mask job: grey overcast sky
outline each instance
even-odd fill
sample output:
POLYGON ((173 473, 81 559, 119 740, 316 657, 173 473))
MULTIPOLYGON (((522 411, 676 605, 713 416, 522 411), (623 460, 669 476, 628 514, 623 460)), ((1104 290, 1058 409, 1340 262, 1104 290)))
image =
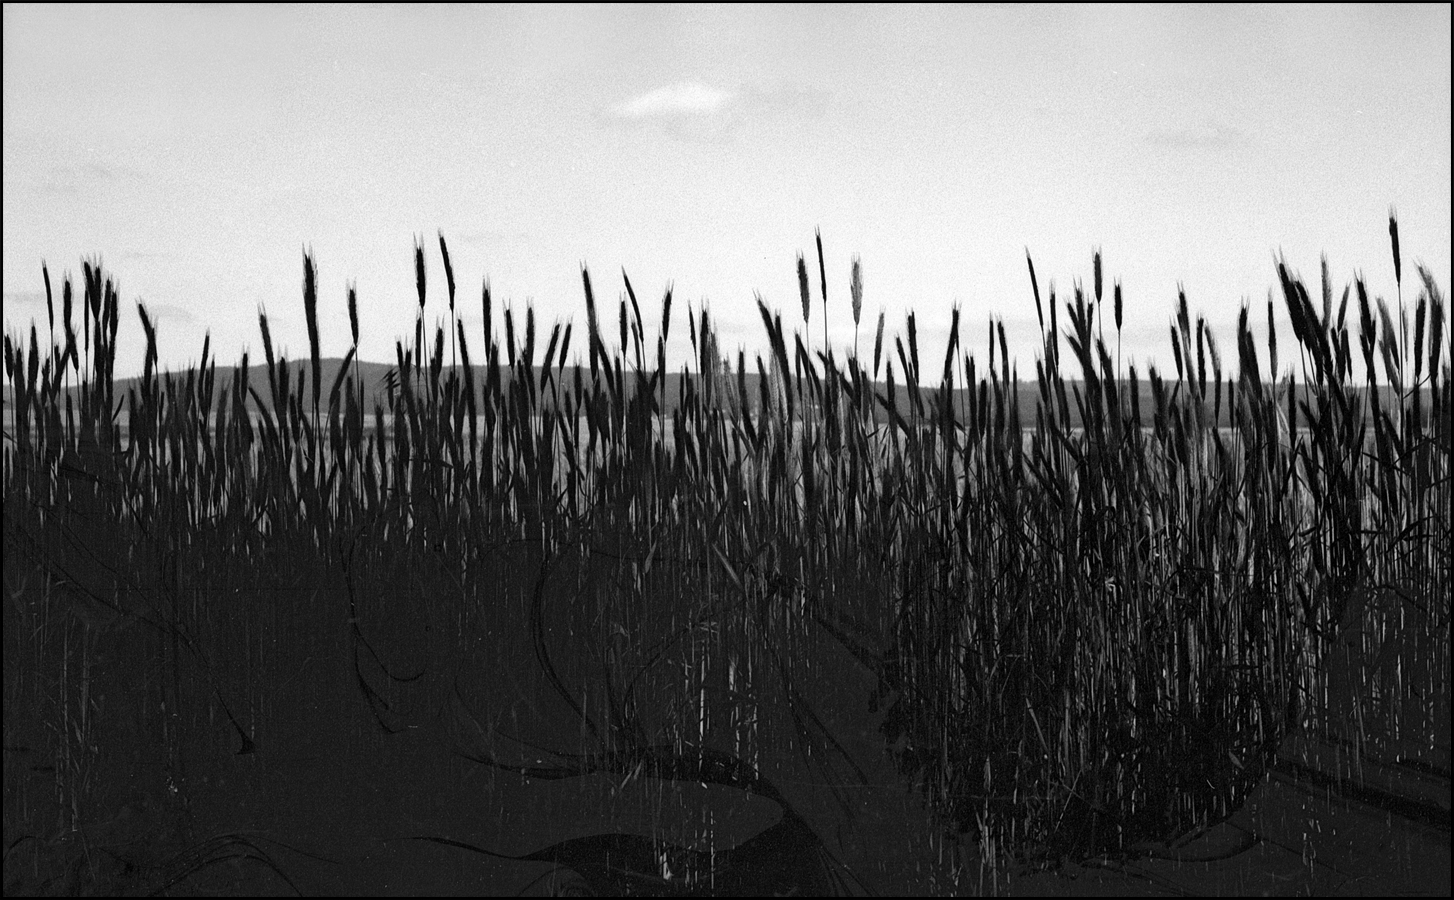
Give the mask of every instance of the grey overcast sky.
MULTIPOLYGON (((496 301, 543 318, 585 320, 579 266, 587 264, 612 337, 623 267, 633 281, 653 341, 665 285, 675 284, 671 358, 678 365, 689 350, 684 306, 709 302, 725 350, 765 348, 753 292, 801 327, 795 254, 806 253, 818 292, 813 229, 821 227, 827 259, 830 340, 840 349, 854 340, 848 288, 851 255, 864 260, 863 350, 882 307, 891 335, 914 308, 925 355, 942 357, 952 304, 963 309, 965 342, 982 359, 987 317, 1003 317, 1022 376, 1032 376, 1038 335, 1024 252, 1031 251, 1043 291, 1090 284, 1092 248, 1102 247, 1107 283, 1121 278, 1127 305, 1123 356, 1171 368, 1167 326, 1180 282, 1233 356, 1232 327, 1243 300, 1262 315, 1278 251, 1314 285, 1326 252, 1337 291, 1360 270, 1378 295, 1395 292, 1387 226, 1390 205, 1399 215, 1407 302, 1416 261, 1427 263, 1443 291, 1450 287, 1451 6, 856 7, 77 7, 4 5, 4 326, 8 333, 45 323, 42 260, 54 279, 99 254, 124 297, 120 375, 140 371, 143 341, 134 302, 156 314, 162 363, 176 368, 198 358, 205 330, 224 363, 261 350, 256 310, 266 307, 275 337, 296 358, 307 354, 301 299, 302 249, 311 246, 319 264, 324 355, 347 351, 346 283, 358 283, 364 360, 392 361, 394 339, 412 332, 417 305, 411 254, 418 235, 428 248, 430 324, 447 309, 436 233, 448 239, 465 323, 478 337, 481 283, 488 276, 496 301)), ((823 309, 815 302, 808 333, 821 345, 823 309)))

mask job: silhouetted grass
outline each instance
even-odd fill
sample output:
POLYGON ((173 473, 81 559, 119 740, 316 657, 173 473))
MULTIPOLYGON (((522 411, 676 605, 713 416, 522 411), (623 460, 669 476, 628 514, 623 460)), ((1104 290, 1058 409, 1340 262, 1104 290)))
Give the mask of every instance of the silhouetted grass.
MULTIPOLYGON (((1325 266, 1320 306, 1284 264, 1276 271, 1294 330, 1296 366, 1279 368, 1269 299, 1266 362, 1242 310, 1233 368, 1182 294, 1170 326, 1176 374, 1120 366, 1121 291, 1114 286, 1114 357, 1103 332, 1100 253, 1093 256, 1094 296, 1043 297, 1029 267, 1044 342, 1028 406, 1000 324, 991 323, 986 367, 961 345, 956 308, 937 389, 929 390, 913 315, 888 347, 880 314, 870 369, 792 334, 759 299, 769 358, 722 357, 708 310, 687 310, 695 367, 665 371, 672 293, 666 292, 654 358, 629 279, 611 348, 584 269, 586 364, 570 364, 572 327, 505 308, 497 331, 487 282, 480 350, 456 317, 454 275, 442 237, 450 316, 426 343, 424 247, 415 247, 419 319, 380 387, 359 382, 355 291, 347 299, 354 347, 323 385, 314 264, 303 260, 309 367, 279 357, 260 314, 267 380, 255 385, 244 362, 222 385, 206 344, 197 369, 157 373, 155 326, 139 306, 147 347, 144 375, 119 397, 113 375, 120 299, 97 265, 86 264, 78 334, 66 280, 60 334, 5 337, 4 364, 13 402, 5 447, 6 741, 35 741, 55 769, 43 801, 7 781, 6 821, 66 828, 112 801, 92 781, 97 742, 126 722, 165 757, 158 778, 184 786, 189 733, 217 739, 222 721, 239 753, 253 752, 270 709, 293 701, 304 659, 343 659, 382 734, 445 717, 465 754, 510 769, 500 730, 526 759, 550 754, 558 774, 630 773, 646 747, 727 754, 754 774, 764 748, 796 747, 831 785, 862 777, 818 712, 827 648, 844 649, 875 679, 884 743, 953 830, 972 834, 988 858, 1039 862, 1133 851, 1226 817, 1261 779, 1283 736, 1301 727, 1369 745, 1388 735, 1447 745, 1449 669, 1449 357, 1442 295, 1422 266, 1412 341, 1361 279, 1335 308, 1325 266), (579 754, 550 745, 549 715, 504 727, 497 713, 504 678, 575 725, 579 754), (99 700, 98 673, 124 661, 136 689, 99 700), (1355 344, 1373 389, 1354 382, 1355 344)), ((796 260, 806 327, 811 293, 802 255, 796 260)), ((856 325, 864 289, 856 260, 850 287, 856 325)))

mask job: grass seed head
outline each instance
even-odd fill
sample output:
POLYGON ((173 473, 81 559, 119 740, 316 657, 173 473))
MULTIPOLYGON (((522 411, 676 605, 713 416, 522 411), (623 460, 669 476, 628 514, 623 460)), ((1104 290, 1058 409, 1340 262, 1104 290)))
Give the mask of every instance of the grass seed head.
POLYGON ((1391 207, 1389 217, 1389 227, 1396 281, 1401 288, 1401 261, 1396 211, 1391 207))
POLYGON ((851 274, 851 292, 853 321, 856 327, 859 326, 862 301, 862 286, 861 263, 860 257, 856 254, 852 257, 851 274))
POLYGON ((820 231, 815 230, 815 237, 816 245, 820 266, 820 287, 822 299, 826 309, 826 273, 823 253, 823 249, 820 231))
POLYGON ((446 274, 449 308, 452 315, 455 304, 455 283, 450 259, 442 229, 438 234, 440 247, 446 274))
POLYGON ((356 284, 351 283, 348 288, 347 295, 347 303, 350 326, 350 332, 353 346, 357 348, 359 337, 356 284))
POLYGON ((807 271, 803 255, 799 253, 797 257, 797 271, 804 324, 809 322, 810 300, 807 271))
POLYGON ((883 340, 885 320, 885 311, 881 310, 878 320, 875 339, 873 361, 873 371, 875 380, 879 370, 883 340))

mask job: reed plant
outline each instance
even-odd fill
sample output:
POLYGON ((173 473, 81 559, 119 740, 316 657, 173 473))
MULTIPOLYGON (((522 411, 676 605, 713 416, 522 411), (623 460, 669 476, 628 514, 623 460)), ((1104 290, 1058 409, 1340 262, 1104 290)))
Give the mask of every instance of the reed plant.
MULTIPOLYGON (((1285 262, 1276 275, 1294 329, 1293 365, 1280 367, 1269 297, 1266 359, 1242 309, 1232 363, 1181 293, 1170 326, 1175 374, 1121 363, 1122 293, 1113 286, 1113 336, 1104 332, 1100 252, 1093 256, 1093 293, 1044 297, 1026 256, 1042 339, 1033 382, 1022 382, 1001 322, 990 321, 986 366, 961 341, 957 308, 937 386, 919 351, 915 316, 889 346, 880 314, 870 367, 827 346, 825 269, 818 237, 824 345, 811 346, 806 261, 796 259, 805 331, 793 334, 759 297, 769 356, 724 358, 707 308, 687 310, 693 363, 669 373, 670 288, 652 354, 637 295, 624 272, 614 343, 584 268, 585 330, 572 352, 572 326, 495 308, 484 282, 482 334, 467 331, 456 314, 454 271, 440 236, 450 307, 431 337, 425 330, 427 258, 415 244, 419 316, 380 384, 361 379, 355 290, 347 298, 352 345, 343 361, 321 360, 316 264, 303 258, 309 358, 303 366, 277 353, 265 313, 259 316, 267 383, 251 383, 246 363, 221 373, 205 342, 200 364, 182 373, 157 372, 156 325, 138 305, 147 344, 143 376, 121 384, 114 376, 120 296, 97 262, 84 264, 79 350, 67 277, 60 336, 5 335, 5 744, 29 740, 56 764, 43 787, 6 771, 6 826, 65 833, 121 802, 95 773, 101 743, 124 736, 139 756, 164 752, 149 775, 180 821, 187 820, 195 755, 267 747, 277 710, 312 699, 361 706, 375 727, 345 737, 389 754, 393 734, 434 726, 469 759, 528 775, 708 771, 789 806, 758 774, 764 752, 790 748, 842 798, 865 773, 820 712, 849 658, 873 687, 874 724, 905 777, 921 786, 944 826, 999 864, 1134 854, 1228 816, 1263 777, 1287 734, 1303 731, 1389 753, 1449 750, 1450 359, 1442 293, 1422 266, 1412 337, 1359 276, 1334 307, 1325 265, 1320 305, 1285 262), (299 667, 321 658, 339 665, 299 687, 299 667), (127 687, 98 693, 98 679, 122 671, 127 687)), ((856 331, 864 288, 855 258, 850 289, 856 331)))

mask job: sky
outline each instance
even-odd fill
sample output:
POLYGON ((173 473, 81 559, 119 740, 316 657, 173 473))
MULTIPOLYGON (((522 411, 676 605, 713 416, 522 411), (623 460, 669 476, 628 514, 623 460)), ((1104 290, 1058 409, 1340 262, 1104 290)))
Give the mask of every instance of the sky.
POLYGON ((1387 229, 1390 206, 1399 214, 1405 302, 1412 309, 1421 260, 1444 292, 1450 286, 1451 6, 714 7, 75 7, 4 4, 3 205, 4 330, 13 334, 47 324, 41 263, 59 280, 99 256, 124 300, 117 376, 141 371, 144 343, 136 302, 157 319, 160 363, 176 369, 198 360, 205 332, 222 363, 262 354, 257 312, 266 309, 274 341, 296 359, 308 355, 301 289, 304 248, 318 260, 323 355, 348 351, 347 284, 358 286, 362 359, 387 363, 416 320, 415 241, 427 248, 429 326, 448 314, 438 235, 447 238, 457 285, 456 308, 478 349, 481 286, 488 277, 496 308, 533 306, 539 325, 585 319, 580 267, 588 267, 611 347, 624 269, 641 302, 648 342, 655 342, 665 288, 674 290, 669 362, 675 369, 690 353, 685 307, 709 306, 723 351, 767 352, 755 295, 801 329, 796 254, 807 256, 815 295, 806 331, 815 350, 824 342, 814 233, 821 230, 826 261, 828 342, 870 354, 880 309, 892 337, 914 309, 922 355, 942 360, 953 306, 963 314, 961 342, 984 363, 986 322, 1001 319, 1022 377, 1032 377, 1040 339, 1025 257, 1032 255, 1042 294, 1091 287, 1093 249, 1103 251, 1106 292, 1119 279, 1126 299, 1122 359, 1173 369, 1168 331, 1180 284, 1233 359, 1238 309, 1250 301, 1260 334, 1278 253, 1314 287, 1326 253, 1336 294, 1360 271, 1375 295, 1397 295, 1387 229), (848 281, 854 254, 863 260, 863 321, 853 323, 848 281))

